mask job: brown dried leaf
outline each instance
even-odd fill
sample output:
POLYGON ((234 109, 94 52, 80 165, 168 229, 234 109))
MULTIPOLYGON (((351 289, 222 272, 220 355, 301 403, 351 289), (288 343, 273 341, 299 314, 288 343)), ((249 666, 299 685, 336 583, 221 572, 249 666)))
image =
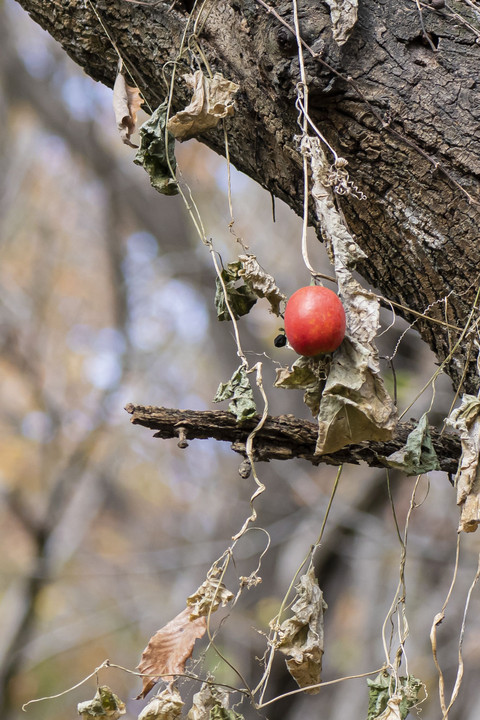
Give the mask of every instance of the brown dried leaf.
POLYGON ((137 113, 144 101, 141 97, 139 89, 129 86, 126 81, 125 76, 119 72, 116 78, 113 90, 113 106, 118 130, 119 130, 123 143, 135 148, 139 147, 130 141, 130 137, 135 132, 137 117, 137 113))
POLYGON ((206 622, 204 616, 190 621, 191 609, 187 607, 172 620, 154 634, 143 652, 142 657, 137 669, 144 675, 142 692, 136 698, 144 698, 160 678, 165 679, 170 682, 174 680, 174 676, 183 673, 186 662, 193 652, 195 641, 203 636, 206 630, 206 622))
POLYGON ((459 531, 470 532, 476 531, 480 522, 480 468, 479 464, 480 444, 480 400, 472 395, 464 394, 460 407, 454 410, 447 419, 448 424, 460 432, 462 453, 455 479, 455 485, 457 489, 457 503, 461 508, 459 531))
POLYGON ((188 86, 192 88, 193 94, 191 102, 184 110, 180 111, 170 118, 167 125, 168 129, 176 139, 182 141, 195 136, 202 132, 215 127, 222 118, 233 115, 234 111, 234 97, 240 86, 226 79, 217 72, 212 79, 207 77, 198 69, 193 75, 187 74, 184 78, 188 86))
MULTIPOLYGON (((297 599, 292 606, 293 616, 282 623, 279 629, 278 636, 279 640, 277 646, 283 653, 289 656, 286 662, 289 672, 300 687, 304 688, 321 682, 322 663, 324 639, 323 620, 324 612, 327 607, 313 570, 311 568, 308 573, 302 576, 296 588, 297 594, 297 599)), ((317 694, 321 688, 312 688, 305 691, 309 694, 317 694)))
POLYGON ((194 620, 200 617, 205 617, 218 609, 221 604, 223 607, 234 598, 234 594, 229 590, 225 586, 219 579, 221 573, 221 569, 217 567, 213 567, 209 572, 206 579, 193 595, 187 597, 187 604, 190 610, 190 619, 194 620))

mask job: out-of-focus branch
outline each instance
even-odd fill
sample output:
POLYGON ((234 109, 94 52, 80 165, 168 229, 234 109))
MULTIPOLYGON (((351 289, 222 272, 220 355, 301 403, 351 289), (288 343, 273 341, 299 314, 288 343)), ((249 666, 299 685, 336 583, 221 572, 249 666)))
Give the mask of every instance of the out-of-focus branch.
MULTIPOLYGON (((5 91, 11 102, 16 100, 26 102, 34 108, 44 125, 52 132, 65 139, 72 151, 81 157, 97 176, 108 182, 108 186, 128 200, 128 210, 140 223, 142 227, 156 237, 161 230, 161 243, 164 249, 177 250, 188 245, 188 237, 178 237, 185 224, 181 219, 183 210, 180 199, 162 198, 149 186, 146 176, 144 183, 133 182, 123 168, 119 159, 100 139, 94 122, 84 122, 74 119, 58 96, 58 91, 48 81, 40 82, 31 76, 9 42, 7 28, 0 26, 0 41, 4 55, 2 63, 2 72, 5 91), (165 211, 168 203, 168 212, 165 211)), ((114 123, 113 107, 112 109, 112 127, 114 123)))
MULTIPOLYGON (((270 416, 255 436, 255 456, 262 461, 291 459, 296 457, 304 459, 315 465, 322 463, 337 465, 345 463, 356 464, 363 462, 372 467, 388 467, 384 458, 401 448, 414 427, 413 423, 399 423, 392 440, 387 442, 374 442, 348 446, 337 452, 327 455, 315 455, 317 425, 289 414, 276 417, 270 416)), ((155 437, 164 439, 179 438, 179 446, 185 446, 185 440, 210 438, 231 442, 233 450, 245 456, 245 443, 248 435, 258 422, 258 416, 239 425, 232 413, 223 411, 203 411, 183 410, 128 404, 125 409, 132 417, 130 422, 155 430, 155 437)), ((432 428, 431 433, 434 447, 442 470, 449 473, 456 471, 460 454, 460 441, 455 437, 442 434, 432 428)))

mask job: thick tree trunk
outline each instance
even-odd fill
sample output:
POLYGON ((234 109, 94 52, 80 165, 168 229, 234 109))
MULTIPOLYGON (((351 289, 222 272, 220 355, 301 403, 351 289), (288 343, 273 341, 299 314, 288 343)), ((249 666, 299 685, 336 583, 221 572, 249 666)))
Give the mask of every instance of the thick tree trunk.
MULTIPOLYGON (((467 2, 453 2, 437 10, 413 0, 362 0, 358 22, 349 40, 340 49, 333 40, 328 6, 318 0, 299 0, 299 13, 310 92, 310 114, 337 151, 349 161, 350 178, 366 195, 365 201, 345 196, 341 205, 350 226, 368 257, 358 270, 389 299, 460 328, 465 326, 475 299, 480 268, 480 249, 478 244, 480 149, 480 93, 476 77, 480 59, 479 13, 467 2)), ((152 109, 167 95, 165 77, 169 79, 184 36, 196 31, 197 40, 213 71, 218 71, 240 85, 234 117, 228 121, 229 151, 234 164, 300 213, 302 205, 302 165, 295 138, 299 132, 295 102, 299 68, 296 39, 275 14, 292 26, 292 2, 276 2, 273 14, 258 0, 210 0, 196 4, 184 1, 137 4, 126 0, 91 2, 19 0, 26 10, 63 45, 66 51, 94 78, 112 86, 115 77, 118 49, 152 109)), ((476 347, 472 332, 461 335, 458 331, 406 313, 441 360, 450 356, 446 368, 457 387, 463 377, 465 390, 477 392, 476 347)), ((176 110, 189 102, 189 92, 181 75, 197 62, 189 49, 178 62, 173 106, 176 110)), ((220 153, 224 153, 223 132, 215 129, 198 138, 220 153)))

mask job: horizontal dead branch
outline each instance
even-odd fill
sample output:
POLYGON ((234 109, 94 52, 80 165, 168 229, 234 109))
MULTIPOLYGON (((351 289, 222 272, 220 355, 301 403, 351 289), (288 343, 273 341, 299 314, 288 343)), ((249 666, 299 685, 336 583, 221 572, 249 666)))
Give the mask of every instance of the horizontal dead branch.
MULTIPOLYGON (((255 458, 262 461, 302 458, 316 465, 322 463, 337 465, 345 463, 356 464, 363 462, 372 467, 386 467, 385 457, 398 450, 405 444, 408 435, 414 427, 413 423, 399 423, 391 441, 364 443, 349 446, 329 455, 315 455, 317 428, 316 423, 289 415, 269 416, 255 438, 254 453, 255 458)), ((187 440, 212 438, 232 443, 232 450, 246 457, 245 444, 248 435, 258 422, 257 417, 238 425, 234 415, 226 411, 205 411, 181 410, 150 406, 137 406, 130 403, 124 409, 132 415, 131 422, 155 430, 154 437, 165 439, 178 438, 180 447, 187 447, 187 440)), ((451 435, 442 435, 431 427, 432 440, 442 470, 451 474, 456 472, 461 451, 459 439, 451 435)))

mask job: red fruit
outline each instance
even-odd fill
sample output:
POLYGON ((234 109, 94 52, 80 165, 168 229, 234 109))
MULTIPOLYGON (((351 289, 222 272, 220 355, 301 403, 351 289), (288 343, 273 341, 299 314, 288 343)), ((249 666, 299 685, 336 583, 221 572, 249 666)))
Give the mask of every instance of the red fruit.
POLYGON ((346 324, 344 308, 338 296, 332 291, 327 288, 319 286, 308 286, 299 289, 291 296, 287 303, 284 316, 284 322, 286 335, 290 344, 297 353, 304 356, 313 356, 321 353, 332 352, 338 348, 344 338, 346 324))

